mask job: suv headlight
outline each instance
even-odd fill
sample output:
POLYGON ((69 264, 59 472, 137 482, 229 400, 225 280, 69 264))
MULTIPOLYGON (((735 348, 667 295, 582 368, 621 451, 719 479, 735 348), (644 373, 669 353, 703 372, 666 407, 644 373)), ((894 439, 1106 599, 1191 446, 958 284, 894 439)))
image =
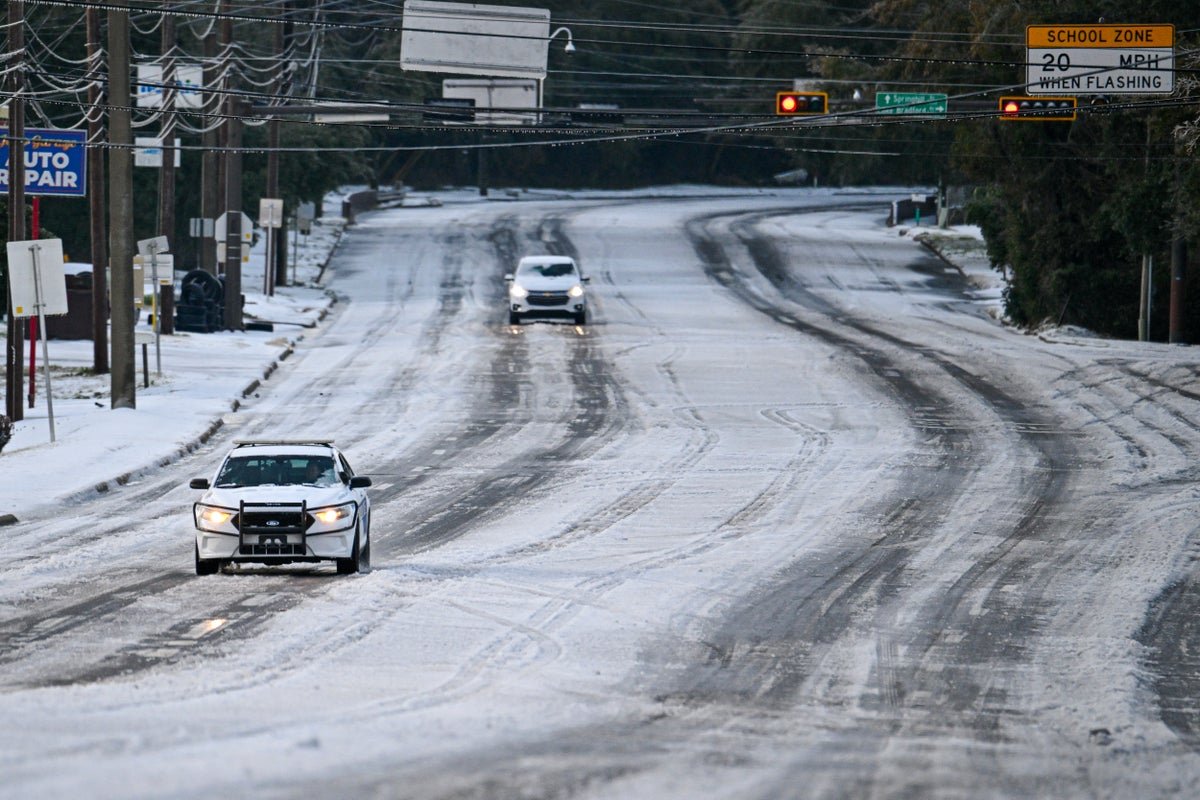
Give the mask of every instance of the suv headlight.
POLYGON ((352 527, 355 521, 357 505, 352 502, 347 504, 310 509, 309 514, 311 521, 307 530, 308 534, 326 533, 344 530, 352 527))
POLYGON ((522 299, 528 296, 528 290, 518 284, 515 283, 510 286, 509 291, 511 297, 518 299, 522 299))
POLYGON ((198 503, 194 505, 194 517, 195 525, 198 529, 211 532, 238 534, 237 519, 237 510, 198 503))
POLYGON ((568 289, 568 295, 573 298, 578 298, 583 296, 584 292, 583 285, 577 284, 568 289))

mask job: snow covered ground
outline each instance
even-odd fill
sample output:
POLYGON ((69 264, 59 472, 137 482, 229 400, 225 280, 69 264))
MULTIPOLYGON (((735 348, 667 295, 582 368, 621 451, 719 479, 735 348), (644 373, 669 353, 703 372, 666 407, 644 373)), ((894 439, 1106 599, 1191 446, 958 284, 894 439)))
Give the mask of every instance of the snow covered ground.
MULTIPOLYGON (((224 414, 241 403, 304 337, 314 331, 335 300, 322 281, 325 266, 343 232, 345 220, 329 215, 315 223, 312 236, 301 238, 294 265, 294 285, 282 287, 271 297, 261 292, 266 240, 260 239, 245 267, 246 319, 277 321, 274 331, 223 332, 208 334, 181 332, 160 337, 158 353, 151 339, 144 360, 140 343, 137 347, 137 410, 112 409, 110 376, 92 374, 93 345, 91 340, 50 340, 47 344, 51 365, 50 384, 52 395, 47 402, 40 341, 37 345, 34 406, 13 426, 14 436, 0 453, 0 464, 11 479, 0 482, 0 513, 23 518, 32 511, 58 508, 64 500, 124 483, 191 450, 218 427, 224 414), (49 405, 54 407, 54 443, 50 441, 49 405)), ((154 335, 148 307, 139 316, 137 330, 145 340, 154 335)))
MULTIPOLYGON (((366 213, 343 237, 323 281, 339 302, 304 334, 199 335, 221 366, 173 342, 160 394, 140 392, 137 412, 109 412, 80 397, 78 417, 50 446, 35 416, 0 457, 5 505, 22 521, 0 530, 0 772, 13 796, 763 797, 1160 797, 1186 795, 1200 780, 1194 576, 1198 379, 1193 349, 1057 334, 1030 336, 999 325, 997 277, 963 241, 949 264, 882 220, 895 189, 727 191, 692 186, 631 193, 439 193, 440 202, 366 213), (311 566, 238 569, 202 579, 191 574, 188 477, 207 474, 234 436, 334 435, 359 472, 373 476, 373 572, 345 579, 311 566), (521 254, 571 253, 591 277, 591 323, 506 326, 502 276, 521 254), (295 352, 244 398, 242 391, 291 345, 295 352), (217 420, 211 440, 185 452, 217 420)), ((318 314, 326 295, 316 288, 270 313, 318 314)))

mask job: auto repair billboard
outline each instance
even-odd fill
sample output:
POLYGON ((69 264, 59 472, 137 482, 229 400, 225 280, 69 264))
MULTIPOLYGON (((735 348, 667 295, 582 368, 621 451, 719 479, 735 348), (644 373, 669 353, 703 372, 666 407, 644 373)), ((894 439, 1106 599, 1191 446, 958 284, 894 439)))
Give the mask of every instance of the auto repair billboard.
MULTIPOLYGON (((26 129, 25 134, 27 140, 24 147, 25 179, 25 191, 27 195, 86 197, 86 131, 42 129, 26 129)), ((10 150, 8 138, 2 138, 0 142, 0 192, 7 192, 9 184, 9 166, 10 150)), ((5 128, 0 128, 0 137, 7 137, 9 131, 5 128)))

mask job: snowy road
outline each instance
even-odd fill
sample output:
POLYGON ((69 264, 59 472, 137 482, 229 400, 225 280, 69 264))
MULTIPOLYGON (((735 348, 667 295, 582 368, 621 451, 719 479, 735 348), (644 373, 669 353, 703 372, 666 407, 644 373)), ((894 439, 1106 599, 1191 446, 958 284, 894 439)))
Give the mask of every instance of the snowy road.
POLYGON ((828 797, 1160 797, 1194 794, 1200 784, 1200 646, 1196 466, 1200 452, 1200 359, 1188 348, 1016 334, 985 315, 958 273, 883 225, 889 193, 790 192, 757 196, 482 203, 378 212, 361 218, 332 262, 339 307, 203 450, 139 483, 5 530, 0 587, 0 796, 23 797, 828 797), (208 474, 232 437, 333 435, 359 472, 373 476, 373 573, 347 578, 307 567, 192 576, 188 478, 208 474), (505 326, 502 277, 521 254, 570 253, 592 277, 593 324, 505 326))

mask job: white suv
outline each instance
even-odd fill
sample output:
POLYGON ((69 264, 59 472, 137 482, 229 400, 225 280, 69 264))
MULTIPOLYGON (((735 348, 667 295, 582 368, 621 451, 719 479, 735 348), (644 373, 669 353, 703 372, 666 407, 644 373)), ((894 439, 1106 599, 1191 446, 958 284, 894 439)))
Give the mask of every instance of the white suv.
POLYGON ((335 560, 339 575, 370 570, 370 503, 364 488, 371 486, 371 478, 356 475, 331 440, 235 440, 235 448, 226 456, 212 480, 197 477, 190 482, 190 488, 207 491, 193 507, 195 529, 195 570, 198 575, 215 574, 224 564, 235 562, 254 562, 270 564, 335 560))
POLYGON ((527 256, 520 260, 515 274, 509 274, 504 277, 508 283, 509 323, 515 325, 520 324, 523 318, 529 316, 570 318, 576 325, 584 325, 587 314, 587 304, 584 286, 590 279, 581 275, 576 263, 572 258, 564 256, 527 256))

